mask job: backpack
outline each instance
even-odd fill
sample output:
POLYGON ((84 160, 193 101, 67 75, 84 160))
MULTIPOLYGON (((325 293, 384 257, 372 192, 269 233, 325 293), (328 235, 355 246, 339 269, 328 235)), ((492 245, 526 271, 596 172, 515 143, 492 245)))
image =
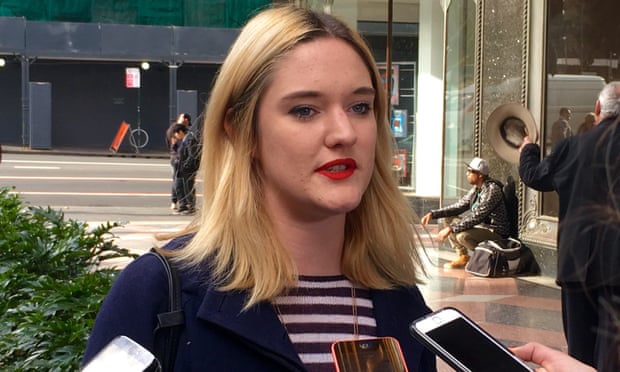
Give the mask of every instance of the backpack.
POLYGON ((179 164, 180 168, 182 174, 187 175, 195 175, 199 168, 202 149, 202 144, 196 134, 192 132, 188 132, 187 137, 183 146, 181 150, 182 154, 180 154, 179 164))
POLYGON ((158 324, 154 330, 156 355, 161 359, 162 372, 173 371, 180 334, 184 321, 184 314, 181 305, 181 296, 180 285, 176 269, 166 258, 153 247, 147 254, 151 254, 157 257, 164 267, 168 278, 169 298, 168 311, 157 314, 158 324))
POLYGON ((516 182, 512 176, 507 176, 506 184, 502 187, 504 203, 505 205, 510 228, 510 237, 518 237, 518 199, 516 193, 516 182))
POLYGON ((503 200, 506 210, 508 220, 509 224, 509 237, 518 237, 518 199, 516 195, 516 183, 513 177, 509 175, 506 180, 506 184, 502 184, 499 180, 491 179, 502 191, 503 200))

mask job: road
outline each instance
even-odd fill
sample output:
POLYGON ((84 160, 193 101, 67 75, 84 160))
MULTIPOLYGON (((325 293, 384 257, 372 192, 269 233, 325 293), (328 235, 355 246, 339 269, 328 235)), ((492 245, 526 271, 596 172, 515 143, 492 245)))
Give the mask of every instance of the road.
POLYGON ((86 222, 91 226, 97 226, 107 221, 122 223, 121 227, 112 230, 117 237, 117 244, 139 253, 146 251, 154 244, 160 244, 154 238, 154 233, 177 231, 187 224, 193 217, 174 215, 170 209, 171 168, 168 159, 54 155, 23 153, 4 153, 0 166, 0 187, 13 186, 23 200, 34 206, 48 206, 64 212, 66 217, 86 222))

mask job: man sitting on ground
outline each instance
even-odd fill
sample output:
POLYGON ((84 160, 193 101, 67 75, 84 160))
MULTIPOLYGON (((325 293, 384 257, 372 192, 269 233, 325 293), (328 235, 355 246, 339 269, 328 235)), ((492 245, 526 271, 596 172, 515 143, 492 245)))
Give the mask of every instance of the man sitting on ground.
POLYGON ((489 167, 486 160, 476 157, 467 166, 467 180, 473 187, 460 200, 453 204, 436 210, 432 210, 422 217, 421 222, 425 226, 431 219, 449 217, 454 217, 447 221, 447 226, 438 232, 438 240, 442 243, 447 237, 457 253, 457 258, 453 261, 444 265, 445 268, 464 268, 469 260, 468 250, 473 250, 481 241, 507 238, 510 234, 510 225, 504 200, 501 183, 489 177, 489 167), (460 218, 455 218, 464 212, 469 212, 460 218))

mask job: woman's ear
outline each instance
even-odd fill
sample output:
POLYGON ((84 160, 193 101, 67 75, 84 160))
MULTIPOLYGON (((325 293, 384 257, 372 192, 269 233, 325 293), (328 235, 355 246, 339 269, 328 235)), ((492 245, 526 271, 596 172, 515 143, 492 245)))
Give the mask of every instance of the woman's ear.
POLYGON ((233 139, 235 134, 234 132, 232 116, 233 116, 233 112, 232 108, 228 108, 225 115, 224 122, 224 129, 227 136, 231 143, 233 139))

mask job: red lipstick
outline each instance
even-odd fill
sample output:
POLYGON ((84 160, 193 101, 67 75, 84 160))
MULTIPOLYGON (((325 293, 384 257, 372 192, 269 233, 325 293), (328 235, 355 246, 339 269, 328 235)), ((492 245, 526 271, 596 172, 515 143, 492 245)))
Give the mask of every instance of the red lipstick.
POLYGON ((343 159, 339 159, 325 163, 315 171, 332 180, 341 180, 345 179, 349 177, 354 173, 357 168, 357 165, 354 159, 348 158, 343 159))

